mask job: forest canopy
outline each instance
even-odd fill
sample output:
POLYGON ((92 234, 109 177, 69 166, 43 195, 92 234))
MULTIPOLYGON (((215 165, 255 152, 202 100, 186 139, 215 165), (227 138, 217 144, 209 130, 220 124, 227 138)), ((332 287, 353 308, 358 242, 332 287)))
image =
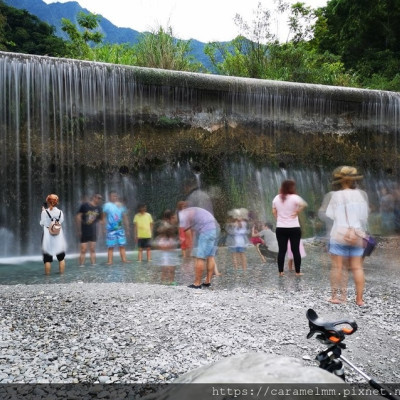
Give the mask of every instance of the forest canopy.
POLYGON ((61 29, 68 34, 68 41, 55 36, 55 28, 42 21, 27 11, 7 6, 0 0, 0 50, 25 53, 82 59, 120 64, 198 72, 265 79, 400 91, 400 0, 329 0, 325 7, 314 9, 301 2, 290 4, 283 0, 274 0, 275 10, 264 9, 260 1, 252 21, 246 21, 238 14, 234 20, 239 32, 236 38, 229 42, 213 42, 204 45, 205 58, 208 62, 208 69, 194 57, 196 43, 177 39, 171 26, 163 27, 159 26, 141 35, 136 43, 108 43, 99 29, 100 16, 79 12, 75 23, 63 18, 60 22, 61 29), (278 13, 286 13, 289 34, 286 42, 279 42, 271 29, 273 18, 278 13))
POLYGON ((4 2, 0 1, 0 50, 5 51, 52 56, 65 56, 66 44, 64 40, 55 35, 55 28, 26 11, 5 5, 4 2))

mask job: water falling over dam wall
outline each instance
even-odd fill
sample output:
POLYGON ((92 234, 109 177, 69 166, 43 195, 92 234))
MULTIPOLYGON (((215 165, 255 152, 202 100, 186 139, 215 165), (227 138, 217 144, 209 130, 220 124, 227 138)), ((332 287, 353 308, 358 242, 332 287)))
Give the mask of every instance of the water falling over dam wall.
MULTIPOLYGON (((282 167, 313 187, 303 188, 320 192, 333 166, 346 163, 360 166, 369 172, 398 176, 399 93, 229 77, 125 66, 0 52, 0 146, 2 210, 0 216, 0 236, 4 239, 0 254, 31 253, 39 248, 36 239, 40 233, 38 222, 41 204, 49 192, 59 193, 72 232, 73 217, 79 202, 85 195, 95 191, 119 190, 132 209, 140 201, 156 200, 156 210, 171 206, 180 195, 182 179, 191 174, 194 163, 202 173, 203 182, 211 184, 224 197, 223 206, 230 206, 235 196, 243 201, 243 182, 239 182, 238 168, 247 171, 240 179, 257 181, 255 176, 267 167, 268 174, 275 177, 271 183, 263 183, 272 193, 276 193, 282 167)), ((265 208, 270 199, 257 184, 258 207, 265 208)))
POLYGON ((392 144, 396 144, 399 127, 399 97, 397 93, 210 75, 114 65, 81 61, 5 53, 0 53, 1 116, 0 121, 7 142, 27 143, 34 154, 42 153, 47 139, 48 157, 59 159, 57 163, 69 164, 84 154, 86 163, 99 164, 99 154, 103 163, 111 166, 122 161, 138 163, 169 156, 176 158, 177 152, 235 153, 241 149, 256 156, 265 156, 278 163, 285 152, 297 162, 319 163, 332 157, 331 150, 332 139, 340 146, 339 136, 347 146, 342 146, 340 154, 358 161, 356 157, 362 157, 357 146, 366 147, 390 143, 387 149, 393 150, 392 144), (151 137, 157 131, 167 131, 168 146, 162 145, 166 138, 151 137), (124 139, 126 143, 113 150, 115 137, 124 139), (92 146, 94 137, 101 138, 95 151, 92 146), (95 153, 96 159, 87 158, 88 153, 95 153), (315 144, 319 144, 319 154, 315 154, 315 144), (84 145, 91 141, 90 152, 84 145), (72 149, 74 154, 64 154, 72 149))

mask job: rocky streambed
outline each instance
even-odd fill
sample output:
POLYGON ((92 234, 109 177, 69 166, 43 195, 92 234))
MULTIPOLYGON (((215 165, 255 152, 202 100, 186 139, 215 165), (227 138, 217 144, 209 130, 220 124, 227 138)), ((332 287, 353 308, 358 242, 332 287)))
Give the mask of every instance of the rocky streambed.
MULTIPOLYGON (((117 282, 102 283, 82 280, 87 275, 80 275, 70 266, 66 273, 67 282, 59 282, 56 273, 43 284, 0 285, 0 398, 7 398, 4 394, 15 389, 23 396, 9 398, 38 399, 131 398, 124 393, 120 396, 111 396, 101 388, 134 385, 141 394, 147 385, 169 384, 190 371, 244 353, 256 352, 274 356, 294 357, 306 366, 316 366, 315 356, 326 347, 313 338, 305 339, 308 332, 307 309, 312 308, 321 316, 329 320, 352 318, 358 323, 358 330, 344 341, 348 347, 342 353, 358 367, 381 382, 390 383, 400 382, 400 342, 398 268, 396 255, 389 249, 377 249, 376 253, 365 261, 366 289, 364 307, 357 307, 354 302, 354 285, 349 281, 349 301, 337 306, 326 301, 329 296, 329 262, 320 255, 320 249, 307 248, 308 255, 304 265, 305 275, 299 278, 288 272, 284 278, 278 278, 275 264, 260 265, 256 254, 249 253, 249 268, 247 272, 232 273, 228 258, 221 253, 218 258, 223 277, 215 278, 211 287, 198 290, 190 289, 185 286, 191 282, 193 270, 190 266, 181 266, 177 272, 178 286, 151 283, 117 282), (63 398, 54 393, 54 385, 72 385, 63 398), (88 397, 73 392, 86 384, 88 397), (34 391, 37 397, 29 397, 34 391)), ((363 378, 346 366, 347 381, 355 383, 364 382, 363 378)), ((157 268, 148 265, 148 275, 140 275, 143 279, 154 274, 157 268)), ((140 267, 128 265, 128 269, 140 267)), ((114 270, 108 270, 111 278, 114 270)))
MULTIPOLYGON (((245 352, 262 352, 299 358, 307 365, 315 364, 314 356, 325 347, 314 339, 307 340, 308 325, 305 315, 307 309, 312 308, 328 319, 351 317, 357 321, 360 330, 347 338, 346 357, 384 382, 397 382, 400 378, 398 367, 400 357, 400 327, 398 322, 399 298, 394 292, 392 297, 381 294, 379 290, 369 289, 366 307, 358 307, 352 302, 342 305, 331 305, 326 300, 326 293, 315 289, 288 292, 272 289, 194 290, 184 287, 171 287, 159 285, 110 283, 104 284, 91 284, 74 283, 65 285, 1 286, 0 359, 0 383, 7 383, 136 383, 170 382, 186 372, 229 356, 245 352)), ((359 376, 348 371, 351 380, 358 380, 359 376)))

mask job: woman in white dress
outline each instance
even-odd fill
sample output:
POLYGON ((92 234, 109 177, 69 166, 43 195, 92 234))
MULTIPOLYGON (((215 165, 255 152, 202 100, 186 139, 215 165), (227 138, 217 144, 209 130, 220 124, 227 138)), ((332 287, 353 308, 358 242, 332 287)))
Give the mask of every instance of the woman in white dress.
POLYGON ((345 302, 347 298, 347 272, 344 266, 347 260, 352 273, 356 291, 356 303, 359 307, 364 305, 363 297, 365 282, 363 267, 363 252, 364 252, 362 236, 366 229, 368 218, 368 199, 366 193, 360 190, 356 187, 356 182, 363 178, 354 167, 343 166, 335 170, 334 175, 334 183, 341 184, 341 189, 333 193, 326 211, 326 216, 333 220, 333 224, 330 235, 329 250, 331 257, 332 264, 331 271, 331 285, 332 295, 329 301, 336 304, 345 302))
POLYGON ((59 200, 58 196, 54 194, 47 195, 46 202, 48 207, 42 209, 40 224, 43 228, 42 247, 44 267, 45 267, 45 274, 49 276, 51 269, 51 264, 53 260, 53 256, 56 256, 59 263, 59 270, 60 274, 63 274, 65 270, 65 259, 66 243, 62 225, 64 221, 64 213, 59 209, 57 207, 59 200), (61 228, 57 234, 52 234, 49 229, 51 222, 57 220, 61 224, 61 228))

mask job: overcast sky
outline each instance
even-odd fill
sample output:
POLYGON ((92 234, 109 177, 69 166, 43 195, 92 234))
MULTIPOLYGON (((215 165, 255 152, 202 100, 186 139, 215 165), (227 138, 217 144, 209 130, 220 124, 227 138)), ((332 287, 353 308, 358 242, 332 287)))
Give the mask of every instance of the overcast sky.
MULTIPOLYGON (((203 42, 220 41, 230 41, 240 33, 233 21, 235 15, 239 13, 249 24, 253 19, 253 13, 260 1, 263 7, 274 11, 275 5, 274 0, 201 0, 197 1, 183 0, 76 0, 80 5, 92 12, 103 16, 119 27, 129 27, 140 32, 153 30, 160 26, 171 26, 175 37, 182 39, 195 39, 203 42)), ((287 33, 285 21, 275 21, 274 26, 275 34, 278 34, 281 40, 285 40, 287 33)), ((316 8, 327 4, 327 0, 303 0, 305 4, 316 8)), ((43 0, 47 3, 66 2, 68 0, 43 0)), ((294 4, 297 0, 286 0, 294 4)))

